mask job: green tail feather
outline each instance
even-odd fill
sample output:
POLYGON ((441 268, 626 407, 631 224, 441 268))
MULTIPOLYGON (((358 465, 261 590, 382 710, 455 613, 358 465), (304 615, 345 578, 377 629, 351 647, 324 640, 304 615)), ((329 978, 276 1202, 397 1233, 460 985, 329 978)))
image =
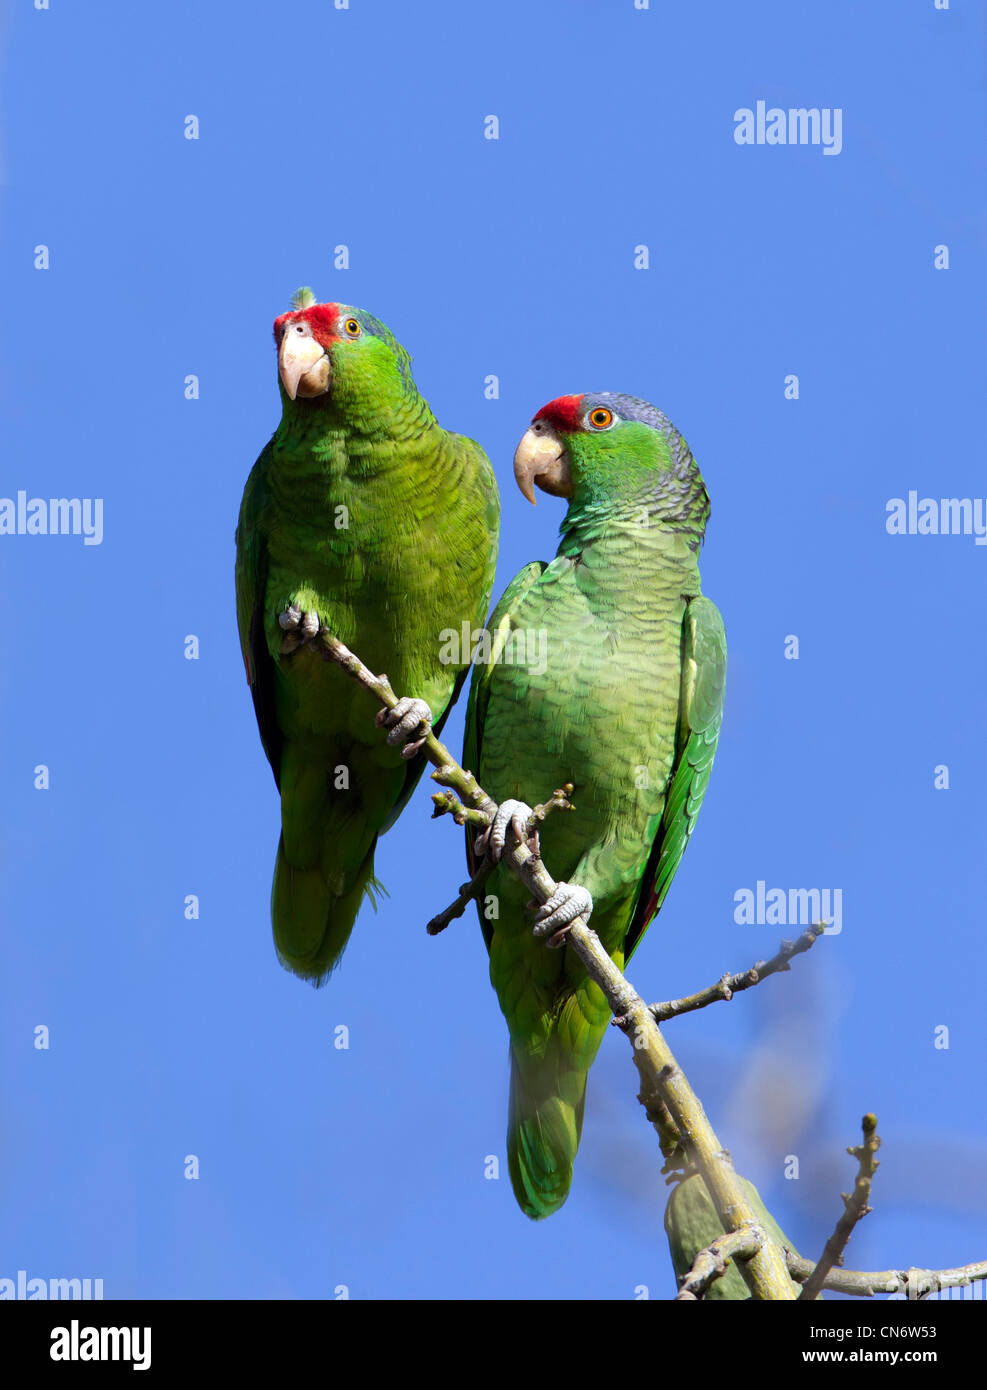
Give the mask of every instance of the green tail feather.
POLYGON ((550 1216, 563 1205, 569 1193, 574 1162, 581 1136, 586 1090, 587 1073, 568 1064, 561 1069, 557 1041, 550 1040, 548 1056, 519 1058, 512 1047, 507 1149, 509 1170, 516 1199, 525 1214, 536 1221, 550 1216))
POLYGON ((308 868, 293 867, 286 861, 283 836, 279 843, 272 890, 271 911, 275 946, 280 961, 285 968, 319 986, 325 983, 341 958, 365 895, 376 909, 374 894, 386 891, 373 874, 376 836, 355 874, 337 875, 334 886, 327 885, 322 868, 317 864, 308 868))

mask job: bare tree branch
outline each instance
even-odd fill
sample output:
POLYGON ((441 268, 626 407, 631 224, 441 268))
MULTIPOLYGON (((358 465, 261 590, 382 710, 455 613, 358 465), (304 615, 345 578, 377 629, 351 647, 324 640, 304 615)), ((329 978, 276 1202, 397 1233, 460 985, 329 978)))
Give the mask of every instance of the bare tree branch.
MULTIPOLYGON (((864 1144, 847 1149, 859 1161, 853 1194, 842 1194, 846 1208, 816 1265, 772 1244, 749 1204, 728 1154, 720 1145, 701 1104, 677 1064, 657 1024, 731 996, 789 968, 791 957, 809 950, 825 928, 815 923, 794 942, 783 942, 776 956, 736 975, 724 975, 715 985, 685 998, 647 1006, 611 960, 581 915, 563 932, 548 940, 547 947, 569 943, 606 997, 618 1025, 631 1040, 641 1081, 640 1101, 659 1135, 667 1171, 686 1162, 700 1174, 726 1233, 697 1255, 676 1297, 691 1302, 723 1273, 731 1257, 755 1300, 793 1300, 792 1280, 803 1284, 800 1299, 814 1299, 823 1288, 864 1297, 880 1293, 905 1293, 910 1299, 987 1279, 987 1261, 939 1271, 914 1268, 876 1272, 836 1270, 856 1223, 871 1209, 868 1204, 880 1143, 873 1114, 862 1119, 864 1144)), ((498 806, 429 729, 424 731, 422 747, 435 768, 432 778, 447 790, 434 794, 434 816, 450 813, 459 824, 471 824, 479 830, 490 824, 498 806)), ((333 661, 390 710, 398 701, 385 675, 377 676, 324 628, 317 637, 325 658, 333 661)), ((503 859, 541 904, 554 894, 556 886, 537 852, 524 842, 504 851, 503 859)), ((479 893, 493 868, 486 857, 453 903, 427 925, 433 935, 454 920, 479 893)), ((531 843, 540 823, 554 809, 571 809, 572 784, 568 784, 532 812, 527 828, 531 843)))
MULTIPOLYGON (((441 785, 451 789, 450 804, 438 812, 456 807, 481 828, 487 824, 496 810, 496 804, 479 786, 472 774, 464 770, 429 729, 424 736, 423 748, 436 770, 431 777, 441 785)), ((393 709, 398 701, 385 674, 376 676, 343 644, 322 627, 316 637, 326 658, 332 661, 366 689, 386 708, 393 709)))
POLYGON ((714 1281, 725 1273, 730 1259, 735 1261, 748 1259, 756 1253, 759 1247, 757 1235, 749 1228, 744 1227, 724 1235, 708 1247, 698 1252, 690 1268, 680 1281, 680 1288, 675 1301, 696 1301, 714 1281))
MULTIPOLYGON (((987 1260, 960 1267, 936 1271, 912 1267, 901 1270, 892 1269, 878 1272, 831 1269, 823 1281, 822 1288, 860 1297, 871 1297, 879 1293, 893 1294, 902 1292, 910 1299, 917 1299, 946 1288, 969 1286, 978 1281, 987 1280, 987 1260)), ((816 1268, 812 1262, 788 1252, 787 1263, 792 1278, 804 1284, 816 1268)))
POLYGON ((808 951, 825 931, 825 923, 812 924, 796 941, 783 941, 777 954, 770 961, 760 960, 747 971, 734 974, 724 974, 715 984, 684 998, 649 1005, 652 1015, 659 1024, 671 1018, 706 1007, 710 1004, 721 1000, 728 1001, 737 993, 750 988, 774 974, 790 970, 790 960, 794 956, 808 951))
MULTIPOLYGON (((783 1251, 771 1242, 750 1205, 726 1150, 722 1147, 698 1099, 678 1065, 647 1005, 616 967, 582 916, 576 917, 563 938, 581 960, 591 978, 603 992, 621 1028, 631 1041, 641 1081, 640 1100, 650 1114, 662 1100, 680 1135, 683 1150, 701 1175, 727 1234, 745 1229, 758 1242, 756 1251, 736 1264, 755 1300, 793 1300, 795 1296, 783 1251)), ((482 789, 471 772, 464 770, 429 730, 422 745, 436 769, 432 778, 453 792, 458 811, 446 796, 439 811, 452 810, 454 815, 490 822, 497 805, 482 789)), ((538 903, 548 902, 557 888, 540 857, 524 843, 506 848, 502 859, 521 880, 538 903)), ((386 678, 374 676, 347 648, 324 629, 317 635, 326 655, 391 709, 398 702, 386 678)))
POLYGON ((876 1131, 877 1121, 875 1114, 866 1114, 862 1121, 863 1144, 849 1147, 847 1152, 858 1160, 858 1170, 852 1194, 841 1194, 845 1208, 825 1246, 821 1257, 806 1280, 799 1296, 800 1301, 815 1299, 822 1289, 826 1278, 833 1266, 842 1264, 843 1254, 855 1226, 872 1209, 868 1204, 872 1179, 879 1164, 876 1156, 881 1143, 876 1131))

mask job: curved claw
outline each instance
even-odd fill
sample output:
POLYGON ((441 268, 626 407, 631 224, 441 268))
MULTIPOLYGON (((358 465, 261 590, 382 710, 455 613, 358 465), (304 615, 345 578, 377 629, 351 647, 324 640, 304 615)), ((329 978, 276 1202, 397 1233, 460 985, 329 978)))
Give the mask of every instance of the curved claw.
POLYGON ((432 711, 424 700, 403 696, 392 709, 385 708, 379 711, 376 720, 378 726, 389 730, 386 741, 392 747, 407 743, 417 735, 414 744, 402 749, 402 757, 411 758, 418 752, 432 724, 432 711))
POLYGON ((593 900, 587 889, 581 886, 558 881, 555 892, 547 902, 540 906, 535 916, 534 934, 540 938, 566 932, 578 915, 588 921, 593 909, 593 900))
POLYGON ((497 864, 503 855, 509 826, 517 843, 522 845, 527 837, 527 825, 533 811, 526 803, 513 799, 507 799, 498 806, 493 821, 477 838, 474 844, 474 851, 479 854, 489 854, 492 863, 497 864))

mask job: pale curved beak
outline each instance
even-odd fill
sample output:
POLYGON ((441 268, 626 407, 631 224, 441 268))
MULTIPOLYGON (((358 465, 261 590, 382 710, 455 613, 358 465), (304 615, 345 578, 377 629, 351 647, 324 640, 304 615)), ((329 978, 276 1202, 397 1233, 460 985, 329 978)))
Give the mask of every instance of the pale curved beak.
POLYGON ((526 431, 517 448, 514 458, 514 472, 519 488, 528 501, 535 505, 534 485, 553 496, 572 497, 572 482, 569 460, 559 436, 552 427, 541 422, 537 422, 526 431))
POLYGON ((329 390, 331 371, 328 357, 320 344, 308 333, 302 334, 294 333, 290 325, 283 335, 279 351, 279 372, 286 393, 292 401, 298 396, 309 398, 324 394, 329 390))

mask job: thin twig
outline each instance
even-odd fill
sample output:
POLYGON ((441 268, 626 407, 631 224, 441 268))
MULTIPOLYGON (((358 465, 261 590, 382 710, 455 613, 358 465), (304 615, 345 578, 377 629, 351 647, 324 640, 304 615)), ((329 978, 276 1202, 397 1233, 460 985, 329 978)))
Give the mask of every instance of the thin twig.
POLYGON ((826 923, 816 923, 811 926, 795 941, 783 941, 777 954, 769 960, 758 961, 749 970, 733 974, 724 974, 714 985, 683 998, 649 1005, 651 1012, 658 1024, 721 1000, 728 1001, 737 993, 750 988, 774 974, 790 970, 790 958, 809 950, 825 931, 826 923))
MULTIPOLYGON (((451 789, 433 795, 433 820, 444 814, 450 814, 455 822, 460 825, 470 824, 478 830, 484 829, 489 823, 489 817, 484 811, 464 806, 457 795, 451 789)), ((438 780, 437 774, 433 772, 432 777, 438 780)))
MULTIPOLYGON (((450 905, 431 919, 426 928, 428 935, 438 935, 454 920, 461 916, 471 901, 479 898, 480 892, 496 866, 490 856, 485 856, 480 862, 471 880, 460 887, 457 897, 450 905)), ((570 810, 575 809, 569 799, 573 791, 573 784, 567 784, 562 788, 556 790, 546 803, 535 806, 527 823, 527 837, 530 838, 553 810, 570 810)), ((487 817, 478 811, 470 812, 460 804, 450 791, 433 795, 434 808, 433 819, 450 808, 457 822, 464 823, 471 817, 481 817, 483 825, 489 824, 487 817), (452 805, 452 801, 456 801, 461 817, 452 805)))
MULTIPOLYGON (((825 1276, 822 1288, 862 1297, 871 1297, 877 1294, 890 1294, 903 1293, 910 1299, 918 1299, 947 1288, 970 1286, 975 1282, 987 1280, 987 1260, 970 1265, 937 1271, 915 1268, 874 1272, 833 1269, 825 1276)), ((792 1279, 804 1284, 816 1268, 813 1262, 787 1252, 787 1263, 792 1279)))
POLYGON ((697 1253, 690 1268, 680 1280, 680 1288, 675 1301, 694 1301, 706 1292, 711 1284, 725 1273, 730 1260, 747 1260, 759 1250, 759 1241, 755 1232, 749 1228, 743 1227, 720 1237, 709 1246, 697 1253))
POLYGON ((881 1142, 876 1132, 877 1120, 874 1114, 866 1114, 862 1121, 863 1143, 859 1146, 852 1146, 846 1151, 858 1160, 858 1170, 852 1194, 841 1194, 845 1208, 825 1246, 822 1255, 804 1284, 799 1297, 800 1301, 815 1299, 822 1289, 826 1278, 832 1268, 842 1264, 843 1254, 855 1226, 871 1209, 868 1204, 872 1179, 879 1164, 876 1156, 881 1142))
MULTIPOLYGON (((783 1251, 771 1242, 751 1207, 726 1150, 722 1147, 699 1101, 686 1080, 647 1005, 615 965, 581 914, 573 920, 564 938, 603 993, 622 1030, 632 1042, 634 1059, 641 1079, 640 1100, 650 1114, 660 1098, 680 1135, 683 1151, 701 1175, 727 1234, 746 1227, 758 1241, 758 1249, 748 1258, 739 1260, 737 1267, 755 1300, 790 1300, 795 1298, 783 1251)), ((461 767, 445 747, 429 731, 422 745, 436 768, 433 779, 456 792, 462 809, 473 808, 491 819, 497 804, 483 791, 472 774, 461 767)), ((505 851, 501 860, 518 876, 538 903, 546 903, 558 887, 539 856, 525 844, 518 844, 505 851)), ((398 702, 388 682, 374 675, 343 645, 323 630, 318 635, 327 655, 390 709, 398 702)))
MULTIPOLYGON (((473 774, 463 769, 448 750, 429 729, 424 736, 423 748, 436 770, 430 775, 439 785, 449 788, 455 795, 448 798, 449 805, 444 805, 438 813, 448 810, 455 814, 456 810, 483 813, 476 823, 486 825, 496 810, 496 803, 480 788, 473 774)), ((323 628, 317 633, 317 640, 327 658, 335 663, 390 710, 399 702, 385 675, 376 676, 345 645, 323 628)))
POLYGON ((567 783, 561 788, 556 789, 547 801, 534 807, 527 823, 527 833, 528 837, 535 833, 550 813, 556 810, 573 811, 577 809, 570 799, 574 790, 573 783, 567 783))
POLYGON ((433 936, 439 934, 454 920, 461 916, 471 901, 477 898, 495 866, 489 858, 484 858, 470 881, 460 887, 458 896, 455 901, 429 921, 426 928, 428 934, 433 936))

